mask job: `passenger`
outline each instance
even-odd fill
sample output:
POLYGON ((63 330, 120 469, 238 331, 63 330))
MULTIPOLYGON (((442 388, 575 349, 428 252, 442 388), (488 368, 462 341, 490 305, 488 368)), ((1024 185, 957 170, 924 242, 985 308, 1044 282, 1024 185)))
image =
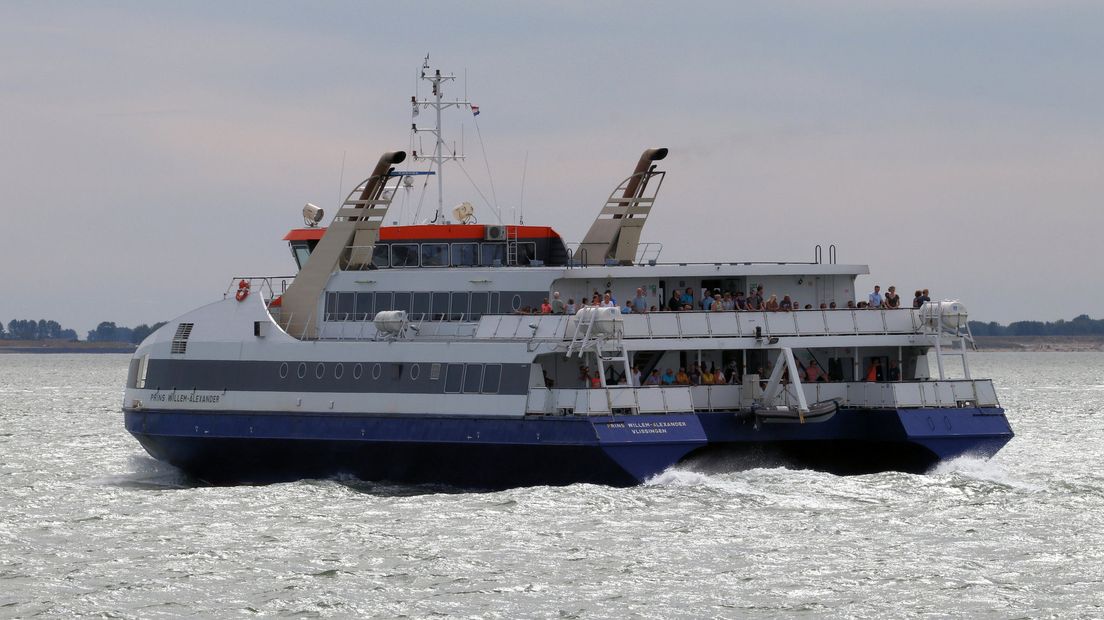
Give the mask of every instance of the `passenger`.
POLYGON ((794 310, 794 304, 789 295, 784 295, 783 299, 779 304, 779 310, 787 312, 794 310))
POLYGON ((816 360, 817 359, 811 359, 806 369, 806 373, 807 381, 812 382, 825 382, 826 378, 824 373, 820 368, 816 360))
POLYGON ((588 367, 582 366, 580 369, 579 379, 582 383, 582 387, 586 388, 590 387, 590 371, 588 367))
POLYGON ((602 303, 602 298, 598 293, 594 293, 591 298, 589 305, 596 307, 600 307, 602 303))
POLYGON ((855 302, 852 300, 848 300, 847 304, 847 308, 850 309, 855 309, 856 307, 855 302))
POLYGON ((726 291, 723 295, 722 300, 722 309, 728 311, 733 311, 735 308, 735 301, 733 296, 731 292, 726 291))
POLYGON ((890 286, 885 294, 884 303, 885 308, 895 309, 900 307, 900 298, 895 289, 895 286, 890 286))
POLYGON ((775 294, 771 294, 764 306, 764 310, 772 312, 778 312, 780 305, 775 294))
POLYGON ((922 293, 920 290, 916 290, 914 294, 913 304, 913 308, 920 308, 923 303, 922 298, 922 293))
POLYGON ((860 301, 857 306, 857 308, 862 309, 866 309, 870 307, 867 301, 860 301))
POLYGON ((657 306, 653 305, 649 308, 648 312, 650 313, 653 312, 657 312, 658 310, 657 306))
POLYGON ((867 372, 865 380, 870 382, 881 381, 883 380, 883 371, 880 358, 874 358, 867 372))
POLYGON ((827 304, 825 303, 820 303, 819 308, 820 310, 824 310, 828 308, 827 304))
POLYGON ((630 314, 634 313, 634 306, 632 301, 627 301, 625 306, 621 310, 621 314, 630 314))
POLYGON ((667 305, 667 309, 671 311, 680 311, 683 306, 682 297, 676 288, 672 293, 670 300, 668 300, 667 305))
POLYGON ((710 311, 715 301, 714 297, 707 293, 702 295, 701 309, 705 311, 710 311))
POLYGON ((549 302, 548 298, 544 298, 540 308, 541 314, 552 314, 552 306, 549 302))
POLYGON ((676 377, 672 369, 668 368, 665 372, 661 378, 662 385, 666 386, 670 386, 674 385, 676 381, 676 377))
POLYGON ((694 303, 694 298, 693 289, 689 287, 685 289, 685 293, 682 295, 681 300, 684 310, 686 306, 690 306, 692 310, 694 303))
POLYGON ((638 366, 633 365, 631 369, 632 373, 631 378, 631 385, 638 387, 641 385, 641 372, 638 366))
POLYGON ((715 375, 713 370, 703 370, 700 375, 700 380, 702 385, 715 385, 715 375))
POLYGON ((880 285, 875 285, 873 292, 869 294, 868 299, 868 306, 874 308, 878 308, 882 307, 883 303, 883 297, 880 291, 880 285))
POLYGON ((697 364, 693 364, 690 369, 689 376, 690 385, 701 385, 702 381, 701 374, 700 370, 697 364))
POLYGON ((887 375, 888 381, 900 381, 901 377, 899 368, 896 360, 890 360, 887 375))
MULTIPOLYGON (((811 304, 807 304, 804 306, 804 310, 809 310, 813 309, 812 305, 811 304)), ((822 306, 824 305, 822 304, 821 304, 822 306)))
POLYGON ((604 296, 600 303, 601 307, 616 307, 616 303, 613 300, 611 293, 606 292, 604 296))
POLYGON ((734 301, 735 309, 737 311, 744 311, 748 310, 747 300, 743 292, 744 291, 737 291, 734 301))
POLYGON ((837 305, 835 301, 831 301, 829 304, 829 309, 837 309, 837 305))
POLYGON ((921 300, 921 304, 930 302, 931 300, 928 289, 923 289, 922 292, 921 300))
POLYGON ((749 294, 747 302, 749 310, 760 311, 764 309, 763 286, 759 286, 749 294))
POLYGON ((570 315, 574 315, 577 311, 577 307, 574 298, 569 298, 566 307, 566 314, 570 315))
POLYGON ((689 304, 684 304, 682 307, 682 311, 692 311, 693 307, 689 304))
POLYGON ((727 383, 727 380, 724 373, 721 368, 717 368, 714 373, 714 384, 719 385, 723 385, 727 383))
POLYGON ((606 289, 604 295, 605 296, 609 296, 610 300, 615 307, 619 305, 618 304, 615 297, 610 289, 606 289))
POLYGON ((653 370, 643 384, 646 386, 656 386, 660 385, 660 378, 658 370, 653 370))
POLYGON ((562 300, 558 291, 553 292, 553 298, 551 304, 552 314, 562 315, 568 312, 567 306, 562 300))
POLYGON ((643 288, 636 288, 636 295, 632 301, 632 306, 633 312, 643 314, 648 306, 645 291, 643 288))
POLYGON ((680 367, 678 372, 676 376, 676 385, 690 385, 690 380, 689 376, 686 371, 685 367, 680 367))
POLYGON ((714 302, 711 307, 711 311, 716 312, 721 312, 726 310, 723 302, 719 295, 715 297, 714 302))
POLYGON ((590 380, 590 385, 591 389, 600 389, 602 386, 602 381, 600 373, 595 369, 590 380))

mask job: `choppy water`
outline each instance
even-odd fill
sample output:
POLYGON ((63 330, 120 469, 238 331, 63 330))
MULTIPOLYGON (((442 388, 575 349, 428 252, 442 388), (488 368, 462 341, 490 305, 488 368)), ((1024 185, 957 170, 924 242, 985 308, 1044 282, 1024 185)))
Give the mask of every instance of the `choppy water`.
POLYGON ((1104 354, 1045 354, 978 354, 972 359, 976 376, 993 376, 1018 437, 992 461, 958 460, 922 476, 893 473, 853 477, 742 464, 700 463, 665 473, 649 485, 625 490, 586 485, 474 494, 373 484, 350 480, 321 480, 257 487, 202 487, 149 458, 123 430, 119 408, 126 371, 126 356, 0 356, 0 617, 98 615, 116 617, 277 615, 282 616, 679 617, 900 616, 975 617, 1104 617, 1104 354))

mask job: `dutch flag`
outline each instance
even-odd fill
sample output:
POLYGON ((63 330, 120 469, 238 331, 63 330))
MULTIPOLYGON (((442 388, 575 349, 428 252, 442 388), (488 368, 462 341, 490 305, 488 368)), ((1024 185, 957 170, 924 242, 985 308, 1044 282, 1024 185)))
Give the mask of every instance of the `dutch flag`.
POLYGON ((478 116, 480 113, 479 106, 477 105, 471 105, 471 110, 473 114, 473 116, 478 116))

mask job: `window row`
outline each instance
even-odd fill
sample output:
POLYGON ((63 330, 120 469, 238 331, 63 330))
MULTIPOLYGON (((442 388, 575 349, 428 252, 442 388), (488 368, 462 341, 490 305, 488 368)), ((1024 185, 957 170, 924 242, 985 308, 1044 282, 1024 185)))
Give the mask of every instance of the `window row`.
POLYGON ((503 314, 517 311, 523 303, 521 295, 502 295, 497 292, 330 292, 326 294, 325 321, 361 321, 372 320, 379 311, 403 310, 417 318, 424 317, 434 320, 477 320, 484 314, 503 314))
MULTIPOLYGON (((428 377, 432 382, 440 379, 442 365, 446 366, 444 388, 444 393, 489 394, 497 394, 501 384, 502 364, 432 363, 428 377)), ((360 380, 368 374, 374 382, 380 380, 384 374, 384 364, 378 363, 371 364, 366 372, 365 364, 357 363, 352 366, 351 372, 347 374, 343 363, 339 362, 333 364, 300 362, 295 366, 285 362, 280 365, 278 372, 281 380, 296 378, 303 380, 311 376, 318 381, 330 377, 338 381, 349 375, 353 380, 360 380)), ((399 381, 404 379, 403 367, 408 367, 406 374, 411 381, 417 381, 421 376, 421 365, 416 362, 408 365, 391 363, 386 365, 388 369, 388 380, 399 381)))
MULTIPOLYGON (((403 243, 377 244, 373 250, 373 264, 380 268, 471 266, 494 266, 507 264, 506 244, 501 242, 478 243, 468 242, 464 243, 403 243)), ((517 265, 529 265, 536 256, 536 244, 532 242, 518 242, 517 265)))

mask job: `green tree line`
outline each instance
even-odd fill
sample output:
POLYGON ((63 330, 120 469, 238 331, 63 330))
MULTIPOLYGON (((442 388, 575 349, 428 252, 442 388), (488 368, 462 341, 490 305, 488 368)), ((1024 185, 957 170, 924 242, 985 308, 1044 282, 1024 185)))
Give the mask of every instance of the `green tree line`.
MULTIPOLYGON (((23 319, 25 320, 12 319, 6 325, 0 320, 0 339, 15 340, 57 340, 76 341, 80 338, 75 330, 63 328, 57 321, 43 319, 37 320, 23 319)), ((142 324, 133 328, 117 326, 114 322, 101 322, 96 329, 87 332, 87 340, 97 342, 126 342, 137 344, 166 323, 160 322, 151 325, 142 324)))
POLYGON ((1089 335, 1104 335, 1104 320, 1094 320, 1087 315, 1082 314, 1069 321, 1060 319, 1054 322, 1028 321, 1019 321, 1010 323, 1006 326, 996 322, 987 322, 969 321, 971 333, 976 336, 1066 336, 1089 335))

